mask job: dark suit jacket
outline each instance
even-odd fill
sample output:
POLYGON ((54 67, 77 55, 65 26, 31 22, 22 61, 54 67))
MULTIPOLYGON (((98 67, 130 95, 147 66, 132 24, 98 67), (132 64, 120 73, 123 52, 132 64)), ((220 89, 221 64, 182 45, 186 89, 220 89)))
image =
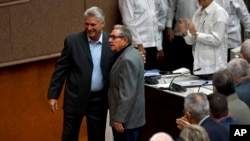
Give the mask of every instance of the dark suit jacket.
MULTIPOLYGON (((64 82, 66 82, 64 96, 64 100, 63 107, 64 111, 71 113, 77 114, 81 114, 85 113, 85 110, 87 106, 88 102, 89 95, 91 91, 91 78, 92 74, 93 66, 90 49, 86 32, 78 32, 80 33, 73 34, 66 37, 64 43, 64 47, 61 53, 61 55, 56 65, 54 73, 53 73, 48 93, 48 98, 53 98, 58 99, 62 90, 64 82)), ((114 61, 114 54, 111 50, 108 41, 109 37, 109 33, 103 32, 103 38, 101 58, 101 67, 103 78, 104 86, 103 90, 104 92, 104 96, 107 97, 107 93, 109 81, 109 76, 110 70, 114 61)))
POLYGON ((204 127, 208 134, 210 139, 210 141, 229 141, 229 131, 227 131, 227 129, 215 121, 210 117, 206 118, 201 124, 202 127, 204 127))

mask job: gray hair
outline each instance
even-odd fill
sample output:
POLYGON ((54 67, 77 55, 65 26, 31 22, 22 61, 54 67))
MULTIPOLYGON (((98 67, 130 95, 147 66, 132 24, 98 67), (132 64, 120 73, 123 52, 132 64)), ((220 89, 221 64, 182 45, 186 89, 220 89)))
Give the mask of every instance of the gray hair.
POLYGON ((185 110, 186 110, 191 114, 194 119, 199 120, 200 120, 206 116, 209 115, 209 102, 206 95, 202 93, 192 93, 188 95, 187 95, 184 100, 184 106, 185 110))
POLYGON ((173 141, 173 139, 168 133, 164 132, 158 132, 154 134, 153 134, 151 138, 150 137, 149 141, 173 141))
POLYGON ((120 25, 118 24, 114 26, 114 29, 116 29, 120 30, 120 36, 123 36, 128 38, 128 43, 130 43, 131 45, 132 41, 132 35, 129 28, 124 25, 120 25))
POLYGON ((199 125, 192 124, 187 126, 181 131, 180 136, 182 138, 186 141, 209 141, 209 137, 207 132, 203 127, 199 125))
POLYGON ((230 61, 227 66, 228 70, 235 76, 233 77, 244 77, 248 75, 249 73, 249 65, 247 61, 245 59, 241 58, 235 58, 231 60, 230 61))
POLYGON ((84 17, 96 17, 99 22, 103 22, 105 20, 105 16, 104 12, 101 8, 95 6, 88 8, 84 13, 84 17))
POLYGON ((248 39, 244 41, 241 47, 240 53, 244 56, 244 60, 245 58, 248 62, 249 64, 250 62, 250 39, 248 39))

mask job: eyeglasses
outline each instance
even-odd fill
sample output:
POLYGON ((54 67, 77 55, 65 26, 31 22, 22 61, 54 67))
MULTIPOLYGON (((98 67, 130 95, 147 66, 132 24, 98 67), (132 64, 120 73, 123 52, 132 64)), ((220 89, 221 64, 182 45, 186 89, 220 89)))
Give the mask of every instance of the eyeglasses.
POLYGON ((109 39, 110 37, 113 41, 114 40, 118 38, 124 38, 124 36, 121 36, 109 35, 109 39))

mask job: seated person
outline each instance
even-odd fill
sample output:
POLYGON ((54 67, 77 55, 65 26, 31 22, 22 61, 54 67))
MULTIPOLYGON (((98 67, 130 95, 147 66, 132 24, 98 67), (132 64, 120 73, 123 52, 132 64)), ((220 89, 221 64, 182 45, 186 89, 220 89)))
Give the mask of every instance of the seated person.
POLYGON ((236 90, 236 93, 239 98, 240 99, 247 104, 250 109, 250 93, 249 95, 250 89, 250 84, 249 65, 247 61, 245 59, 241 58, 235 58, 231 60, 230 61, 227 66, 228 70, 231 71, 234 77, 235 86, 236 90))
POLYGON ((208 95, 209 104, 210 108, 210 115, 214 120, 218 122, 222 125, 229 131, 230 131, 230 125, 233 124, 238 124, 238 121, 237 121, 231 117, 228 113, 228 103, 226 98, 227 97, 223 95, 218 93, 215 93, 208 95))
POLYGON ((173 141, 172 137, 167 133, 163 132, 158 132, 154 134, 153 134, 149 140, 150 141, 173 141))
POLYGON ((207 131, 201 126, 199 125, 191 124, 185 127, 184 128, 181 132, 179 138, 178 138, 174 141, 210 141, 209 138, 207 131))
POLYGON ((227 69, 220 69, 222 70, 218 70, 213 76, 213 80, 212 81, 213 85, 213 89, 214 93, 219 93, 225 95, 227 98, 229 113, 230 116, 239 122, 239 124, 250 124, 250 111, 248 107, 244 102, 240 100, 235 92, 235 88, 234 77, 232 73, 227 69))
POLYGON ((240 53, 239 56, 240 58, 244 58, 248 63, 249 65, 250 63, 250 39, 248 39, 244 41, 241 47, 240 53))
POLYGON ((203 127, 207 131, 210 141, 229 141, 229 132, 221 125, 215 121, 210 117, 209 108, 209 103, 206 95, 201 93, 192 93, 188 95, 187 95, 184 100, 184 116, 180 118, 176 119, 177 127, 182 130, 186 126, 190 124, 197 124, 203 127))

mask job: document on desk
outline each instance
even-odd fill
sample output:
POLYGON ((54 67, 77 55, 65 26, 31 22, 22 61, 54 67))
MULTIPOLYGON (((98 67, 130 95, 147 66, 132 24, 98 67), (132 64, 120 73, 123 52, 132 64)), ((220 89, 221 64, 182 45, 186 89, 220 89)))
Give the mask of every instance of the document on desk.
POLYGON ((144 76, 160 76, 160 71, 157 69, 153 69, 151 70, 145 70, 144 72, 144 76))
POLYGON ((194 87, 201 86, 212 85, 212 80, 202 80, 198 79, 200 80, 188 80, 179 82, 175 82, 173 83, 177 84, 181 86, 188 87, 194 87))

